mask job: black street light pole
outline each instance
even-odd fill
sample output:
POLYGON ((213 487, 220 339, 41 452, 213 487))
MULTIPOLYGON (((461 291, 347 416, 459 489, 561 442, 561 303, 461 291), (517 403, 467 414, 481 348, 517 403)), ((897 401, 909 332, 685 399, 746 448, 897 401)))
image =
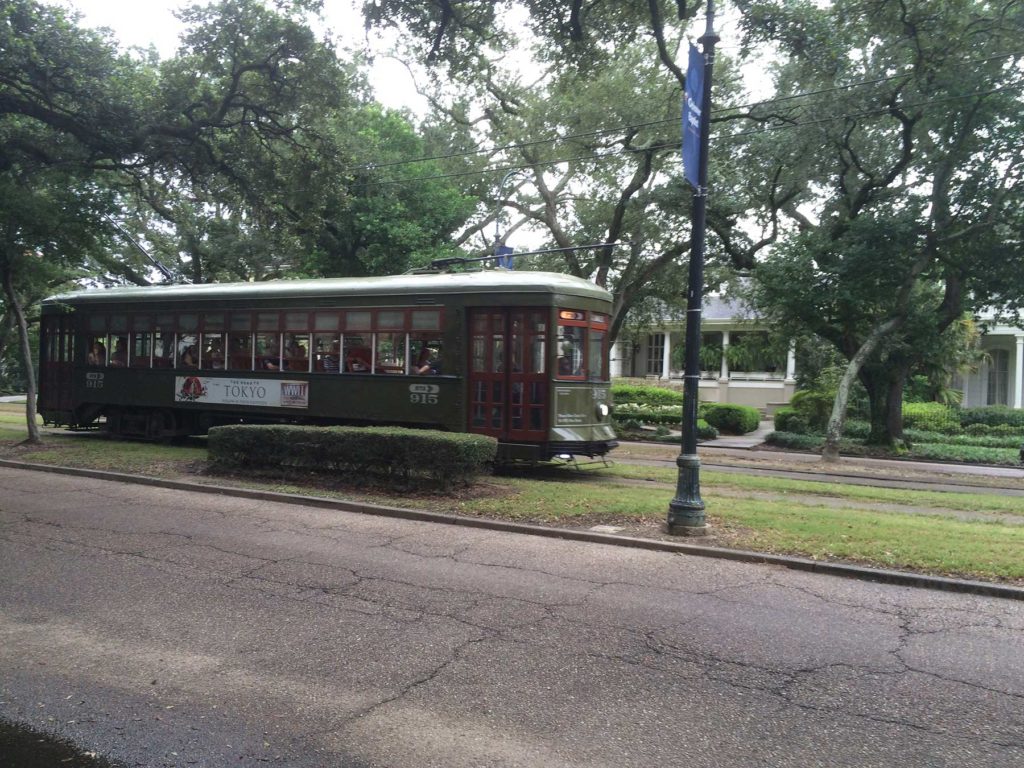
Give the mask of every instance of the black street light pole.
POLYGON ((702 296, 704 285, 704 266, 711 88, 715 45, 720 39, 714 30, 714 0, 707 0, 706 30, 699 40, 702 46, 704 61, 703 92, 701 97, 698 184, 693 196, 693 215, 686 322, 684 392, 681 453, 677 458, 678 476, 676 495, 669 504, 668 529, 670 533, 686 535, 703 535, 707 533, 704 502, 701 497, 699 480, 700 462, 697 453, 697 416, 699 391, 702 296))

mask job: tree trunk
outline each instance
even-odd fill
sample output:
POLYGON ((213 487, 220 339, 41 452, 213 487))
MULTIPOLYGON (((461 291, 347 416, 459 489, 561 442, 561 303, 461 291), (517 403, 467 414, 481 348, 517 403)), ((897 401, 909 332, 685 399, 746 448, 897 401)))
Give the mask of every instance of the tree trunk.
POLYGON ((899 316, 888 320, 874 328, 868 338, 851 358, 837 391, 826 432, 826 438, 822 453, 823 461, 834 462, 839 460, 839 445, 845 420, 850 390, 861 371, 862 367, 874 352, 878 345, 885 336, 903 323, 906 318, 899 316))
POLYGON ((866 442, 873 445, 891 445, 891 439, 888 432, 888 414, 887 405, 888 383, 879 372, 862 372, 862 378, 869 398, 869 417, 871 427, 866 442))
POLYGON ((13 288, 10 265, 3 269, 2 281, 5 297, 14 315, 15 323, 18 331, 26 378, 26 414, 28 433, 28 437, 24 442, 30 444, 39 444, 41 440, 39 429, 36 423, 36 380, 33 366, 34 362, 29 339, 27 325, 20 302, 13 288))
POLYGON ((902 414, 903 394, 908 374, 908 367, 902 363, 892 374, 890 379, 886 398, 887 420, 887 431, 892 444, 904 445, 903 422, 902 414))

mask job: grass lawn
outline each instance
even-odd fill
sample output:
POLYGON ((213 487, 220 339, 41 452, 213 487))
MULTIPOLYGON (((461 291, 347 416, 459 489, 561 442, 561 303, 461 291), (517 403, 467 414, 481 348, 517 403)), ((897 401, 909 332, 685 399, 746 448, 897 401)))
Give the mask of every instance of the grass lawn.
MULTIPOLYGON (((987 493, 983 488, 972 494, 880 488, 706 471, 702 473, 702 493, 715 537, 701 543, 824 559, 836 559, 883 567, 1024 584, 1024 498, 987 493), (1007 516, 1005 521, 955 519, 949 510, 1007 516)), ((202 440, 169 445, 112 440, 95 433, 46 435, 42 446, 18 446, 26 431, 5 419, 20 407, 0 406, 0 456, 47 464, 84 467, 139 474, 359 500, 461 514, 575 527, 607 523, 624 525, 628 534, 659 536, 674 489, 676 469, 621 465, 581 473, 568 468, 539 474, 484 478, 478 485, 457 494, 398 496, 361 488, 347 488, 322 481, 217 478, 201 474, 207 456, 202 440)))

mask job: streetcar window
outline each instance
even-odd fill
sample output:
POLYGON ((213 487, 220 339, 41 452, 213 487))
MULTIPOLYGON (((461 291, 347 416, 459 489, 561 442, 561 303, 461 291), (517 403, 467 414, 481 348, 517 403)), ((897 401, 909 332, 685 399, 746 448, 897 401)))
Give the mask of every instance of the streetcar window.
POLYGON ((258 333, 255 337, 255 356, 256 362, 255 366, 257 370, 263 370, 276 371, 281 369, 280 340, 278 333, 258 333))
POLYGON ((405 311, 382 310, 377 312, 377 328, 384 330, 402 330, 405 326, 405 311))
POLYGON ((131 336, 131 366, 138 368, 147 368, 151 366, 153 335, 148 332, 134 331, 131 336))
POLYGON ((220 331, 224 330, 225 315, 221 313, 214 313, 212 314, 205 314, 203 317, 203 329, 206 331, 220 331))
POLYGON ((87 337, 87 364, 91 366, 105 366, 107 359, 106 341, 105 336, 91 336, 87 337))
MULTIPOLYGON (((511 330, 509 342, 510 350, 510 365, 512 373, 523 373, 523 365, 524 318, 522 313, 513 313, 511 316, 511 330)), ((513 414, 513 423, 517 417, 513 414)))
POLYGON ((198 338, 196 334, 183 333, 178 335, 176 346, 176 367, 192 369, 197 368, 199 363, 199 357, 198 338))
POLYGON ((604 349, 606 335, 604 331, 591 328, 588 340, 589 377, 591 381, 602 381, 607 378, 604 368, 604 362, 605 358, 604 349))
POLYGON ((403 333, 382 332, 375 335, 376 339, 375 372, 387 374, 406 374, 407 344, 407 335, 403 333))
POLYGON ((337 331, 339 327, 340 314, 336 312, 316 312, 314 316, 314 326, 313 330, 322 332, 337 331))
POLYGON ((505 371, 504 336, 495 330, 492 340, 492 372, 497 373, 502 373, 505 371))
POLYGON ((283 358, 283 370, 308 372, 310 367, 309 348, 310 334, 285 333, 284 357, 283 358))
POLYGON ((414 330, 440 330, 440 321, 441 315, 440 310, 413 310, 411 313, 411 328, 414 330))
POLYGON ((257 314, 257 330, 264 331, 277 331, 279 327, 279 314, 276 312, 262 312, 257 314))
POLYGON ((441 355, 442 351, 442 345, 440 340, 419 335, 411 339, 409 346, 409 373, 416 375, 438 375, 442 373, 441 355))
POLYGON ((93 315, 89 317, 89 322, 88 326, 90 331, 94 334, 107 331, 107 319, 105 315, 93 315))
POLYGON ((349 311, 345 313, 345 329, 349 331, 367 331, 371 329, 372 315, 371 311, 349 311))
POLYGON ((225 366, 224 343, 224 334, 220 333, 203 333, 200 348, 200 367, 205 370, 223 370, 225 366))
POLYGON ((472 368, 473 372, 486 372, 486 339, 482 336, 474 336, 472 339, 472 368))
POLYGON ((252 330, 252 317, 251 313, 245 312, 237 312, 230 315, 230 330, 233 332, 248 332, 252 330))
POLYGON ((287 312, 285 315, 285 328, 289 330, 298 331, 303 331, 309 329, 309 312, 287 312))
MULTIPOLYGON (((341 367, 340 362, 341 358, 339 337, 337 333, 317 333, 312 336, 315 353, 314 371, 326 373, 338 373, 341 367)), ((333 321, 337 324, 336 316, 333 321)))
POLYGON ((372 371, 372 355, 370 340, 358 334, 344 334, 342 348, 343 371, 349 373, 365 373, 372 371))
POLYGON ((153 367, 166 368, 172 367, 173 363, 174 347, 174 333, 165 326, 162 318, 158 317, 158 324, 161 328, 154 334, 153 367))
POLYGON ((584 361, 586 329, 579 326, 573 326, 559 325, 557 330, 558 344, 557 372, 560 377, 568 377, 575 378, 584 376, 584 361))
POLYGON ((128 335, 111 334, 109 338, 109 349, 114 350, 110 353, 109 362, 110 367, 127 367, 128 363, 128 335))
POLYGON ((531 337, 530 344, 530 373, 546 373, 546 333, 547 323, 543 313, 531 313, 530 324, 531 337))
POLYGON ((109 330, 119 335, 122 335, 128 331, 128 319, 126 314, 115 314, 110 316, 109 321, 109 330))
MULTIPOLYGON (((252 370, 253 365, 252 346, 252 335, 248 333, 237 333, 233 332, 228 334, 228 354, 227 365, 229 370, 252 370)), ((234 315, 232 322, 234 324, 234 315)))
POLYGON ((189 313, 183 313, 178 316, 178 330, 184 332, 193 333, 198 330, 199 319, 197 314, 189 313))

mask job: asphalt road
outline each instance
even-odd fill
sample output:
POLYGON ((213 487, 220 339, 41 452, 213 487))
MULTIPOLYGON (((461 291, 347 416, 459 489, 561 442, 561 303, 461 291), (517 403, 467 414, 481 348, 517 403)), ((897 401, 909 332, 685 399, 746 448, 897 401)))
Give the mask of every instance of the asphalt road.
POLYGON ((1024 603, 865 583, 747 564, 366 516, 0 468, 0 717, 49 731, 129 766, 483 767, 656 766, 1008 766, 1024 764, 1024 603))

